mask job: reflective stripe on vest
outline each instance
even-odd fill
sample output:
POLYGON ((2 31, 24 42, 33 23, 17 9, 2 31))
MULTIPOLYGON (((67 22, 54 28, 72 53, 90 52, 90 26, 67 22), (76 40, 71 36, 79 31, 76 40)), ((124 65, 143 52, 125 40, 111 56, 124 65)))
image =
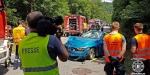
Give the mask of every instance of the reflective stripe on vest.
POLYGON ((23 68, 23 71, 26 72, 37 72, 46 71, 54 69, 58 66, 58 63, 54 63, 56 64, 50 66, 44 67, 31 68, 23 68))
POLYGON ((137 50, 137 52, 141 52, 149 49, 150 48, 142 48, 144 49, 137 50))
POLYGON ((137 46, 136 52, 137 53, 133 54, 133 58, 142 58, 147 59, 147 52, 149 49, 148 42, 149 44, 149 35, 145 34, 138 34, 134 37, 137 41, 138 47, 137 46))
MULTIPOLYGON (((112 56, 119 56, 117 55, 121 52, 122 46, 122 35, 118 33, 116 34, 109 34, 105 35, 104 39, 106 43, 108 51, 111 57, 112 56)), ((109 64, 110 61, 108 57, 105 57, 106 62, 108 62, 109 64)), ((124 56, 122 56, 120 60, 120 63, 124 58, 124 56)))
POLYGON ((109 50, 109 53, 120 53, 122 51, 120 50, 109 50))
POLYGON ((147 59, 150 59, 150 47, 146 52, 147 59))
POLYGON ((144 57, 148 54, 133 54, 135 57, 140 58, 144 57))

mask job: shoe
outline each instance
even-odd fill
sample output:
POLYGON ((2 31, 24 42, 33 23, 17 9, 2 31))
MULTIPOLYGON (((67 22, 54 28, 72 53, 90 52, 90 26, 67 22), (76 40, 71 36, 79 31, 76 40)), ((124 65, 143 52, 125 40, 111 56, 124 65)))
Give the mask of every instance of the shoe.
POLYGON ((23 70, 21 61, 20 64, 20 70, 23 70))
POLYGON ((14 62, 14 66, 13 68, 15 71, 18 67, 18 59, 15 59, 14 62))

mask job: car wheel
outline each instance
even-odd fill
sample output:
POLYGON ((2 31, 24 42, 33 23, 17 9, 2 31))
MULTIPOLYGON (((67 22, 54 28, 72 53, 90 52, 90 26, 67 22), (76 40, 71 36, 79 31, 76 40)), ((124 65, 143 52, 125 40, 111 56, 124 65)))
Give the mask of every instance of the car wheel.
POLYGON ((95 49, 93 48, 91 48, 88 53, 87 55, 87 59, 91 60, 95 58, 95 49))

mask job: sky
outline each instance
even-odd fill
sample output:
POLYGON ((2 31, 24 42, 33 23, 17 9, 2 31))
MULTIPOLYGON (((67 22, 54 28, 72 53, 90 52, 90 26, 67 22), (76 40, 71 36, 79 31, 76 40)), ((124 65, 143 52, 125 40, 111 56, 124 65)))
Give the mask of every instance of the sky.
POLYGON ((112 2, 114 0, 102 0, 102 2, 112 2))

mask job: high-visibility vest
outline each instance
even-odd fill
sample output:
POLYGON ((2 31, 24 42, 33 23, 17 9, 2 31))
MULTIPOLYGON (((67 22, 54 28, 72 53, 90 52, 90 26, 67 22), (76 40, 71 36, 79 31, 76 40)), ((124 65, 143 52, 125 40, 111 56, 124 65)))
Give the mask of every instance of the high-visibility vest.
POLYGON ((38 36, 38 34, 36 33, 29 33, 28 36, 27 36, 20 42, 19 46, 19 50, 18 51, 20 52, 18 52, 22 62, 22 64, 24 75, 57 75, 59 74, 58 69, 58 65, 57 60, 54 60, 49 56, 47 46, 49 41, 50 35, 48 35, 45 37, 38 36))
MULTIPOLYGON (((150 59, 150 43, 148 43, 148 48, 146 52, 147 53, 146 57, 147 55, 147 59, 150 59)), ((149 37, 149 42, 150 40, 150 35, 149 37)), ((148 42, 148 41, 147 40, 147 42, 148 42)))
POLYGON ((87 29, 87 24, 85 23, 83 23, 84 29, 87 29))
POLYGON ((149 48, 148 43, 149 45, 149 35, 145 34, 138 34, 134 37, 137 41, 138 47, 137 46, 136 53, 133 54, 133 58, 142 58, 147 59, 147 53, 146 52, 149 48))
POLYGON ((21 40, 25 37, 25 28, 21 26, 19 26, 13 29, 13 36, 14 42, 17 46, 21 40))
MULTIPOLYGON (((112 56, 118 56, 122 49, 122 34, 116 33, 118 34, 108 34, 104 36, 104 39, 106 43, 108 51, 111 57, 112 56)), ((110 63, 110 61, 108 57, 105 57, 106 62, 110 63)), ((120 60, 119 62, 120 62, 124 59, 124 55, 123 55, 120 60)), ((104 53, 105 55, 105 52, 104 53)))

